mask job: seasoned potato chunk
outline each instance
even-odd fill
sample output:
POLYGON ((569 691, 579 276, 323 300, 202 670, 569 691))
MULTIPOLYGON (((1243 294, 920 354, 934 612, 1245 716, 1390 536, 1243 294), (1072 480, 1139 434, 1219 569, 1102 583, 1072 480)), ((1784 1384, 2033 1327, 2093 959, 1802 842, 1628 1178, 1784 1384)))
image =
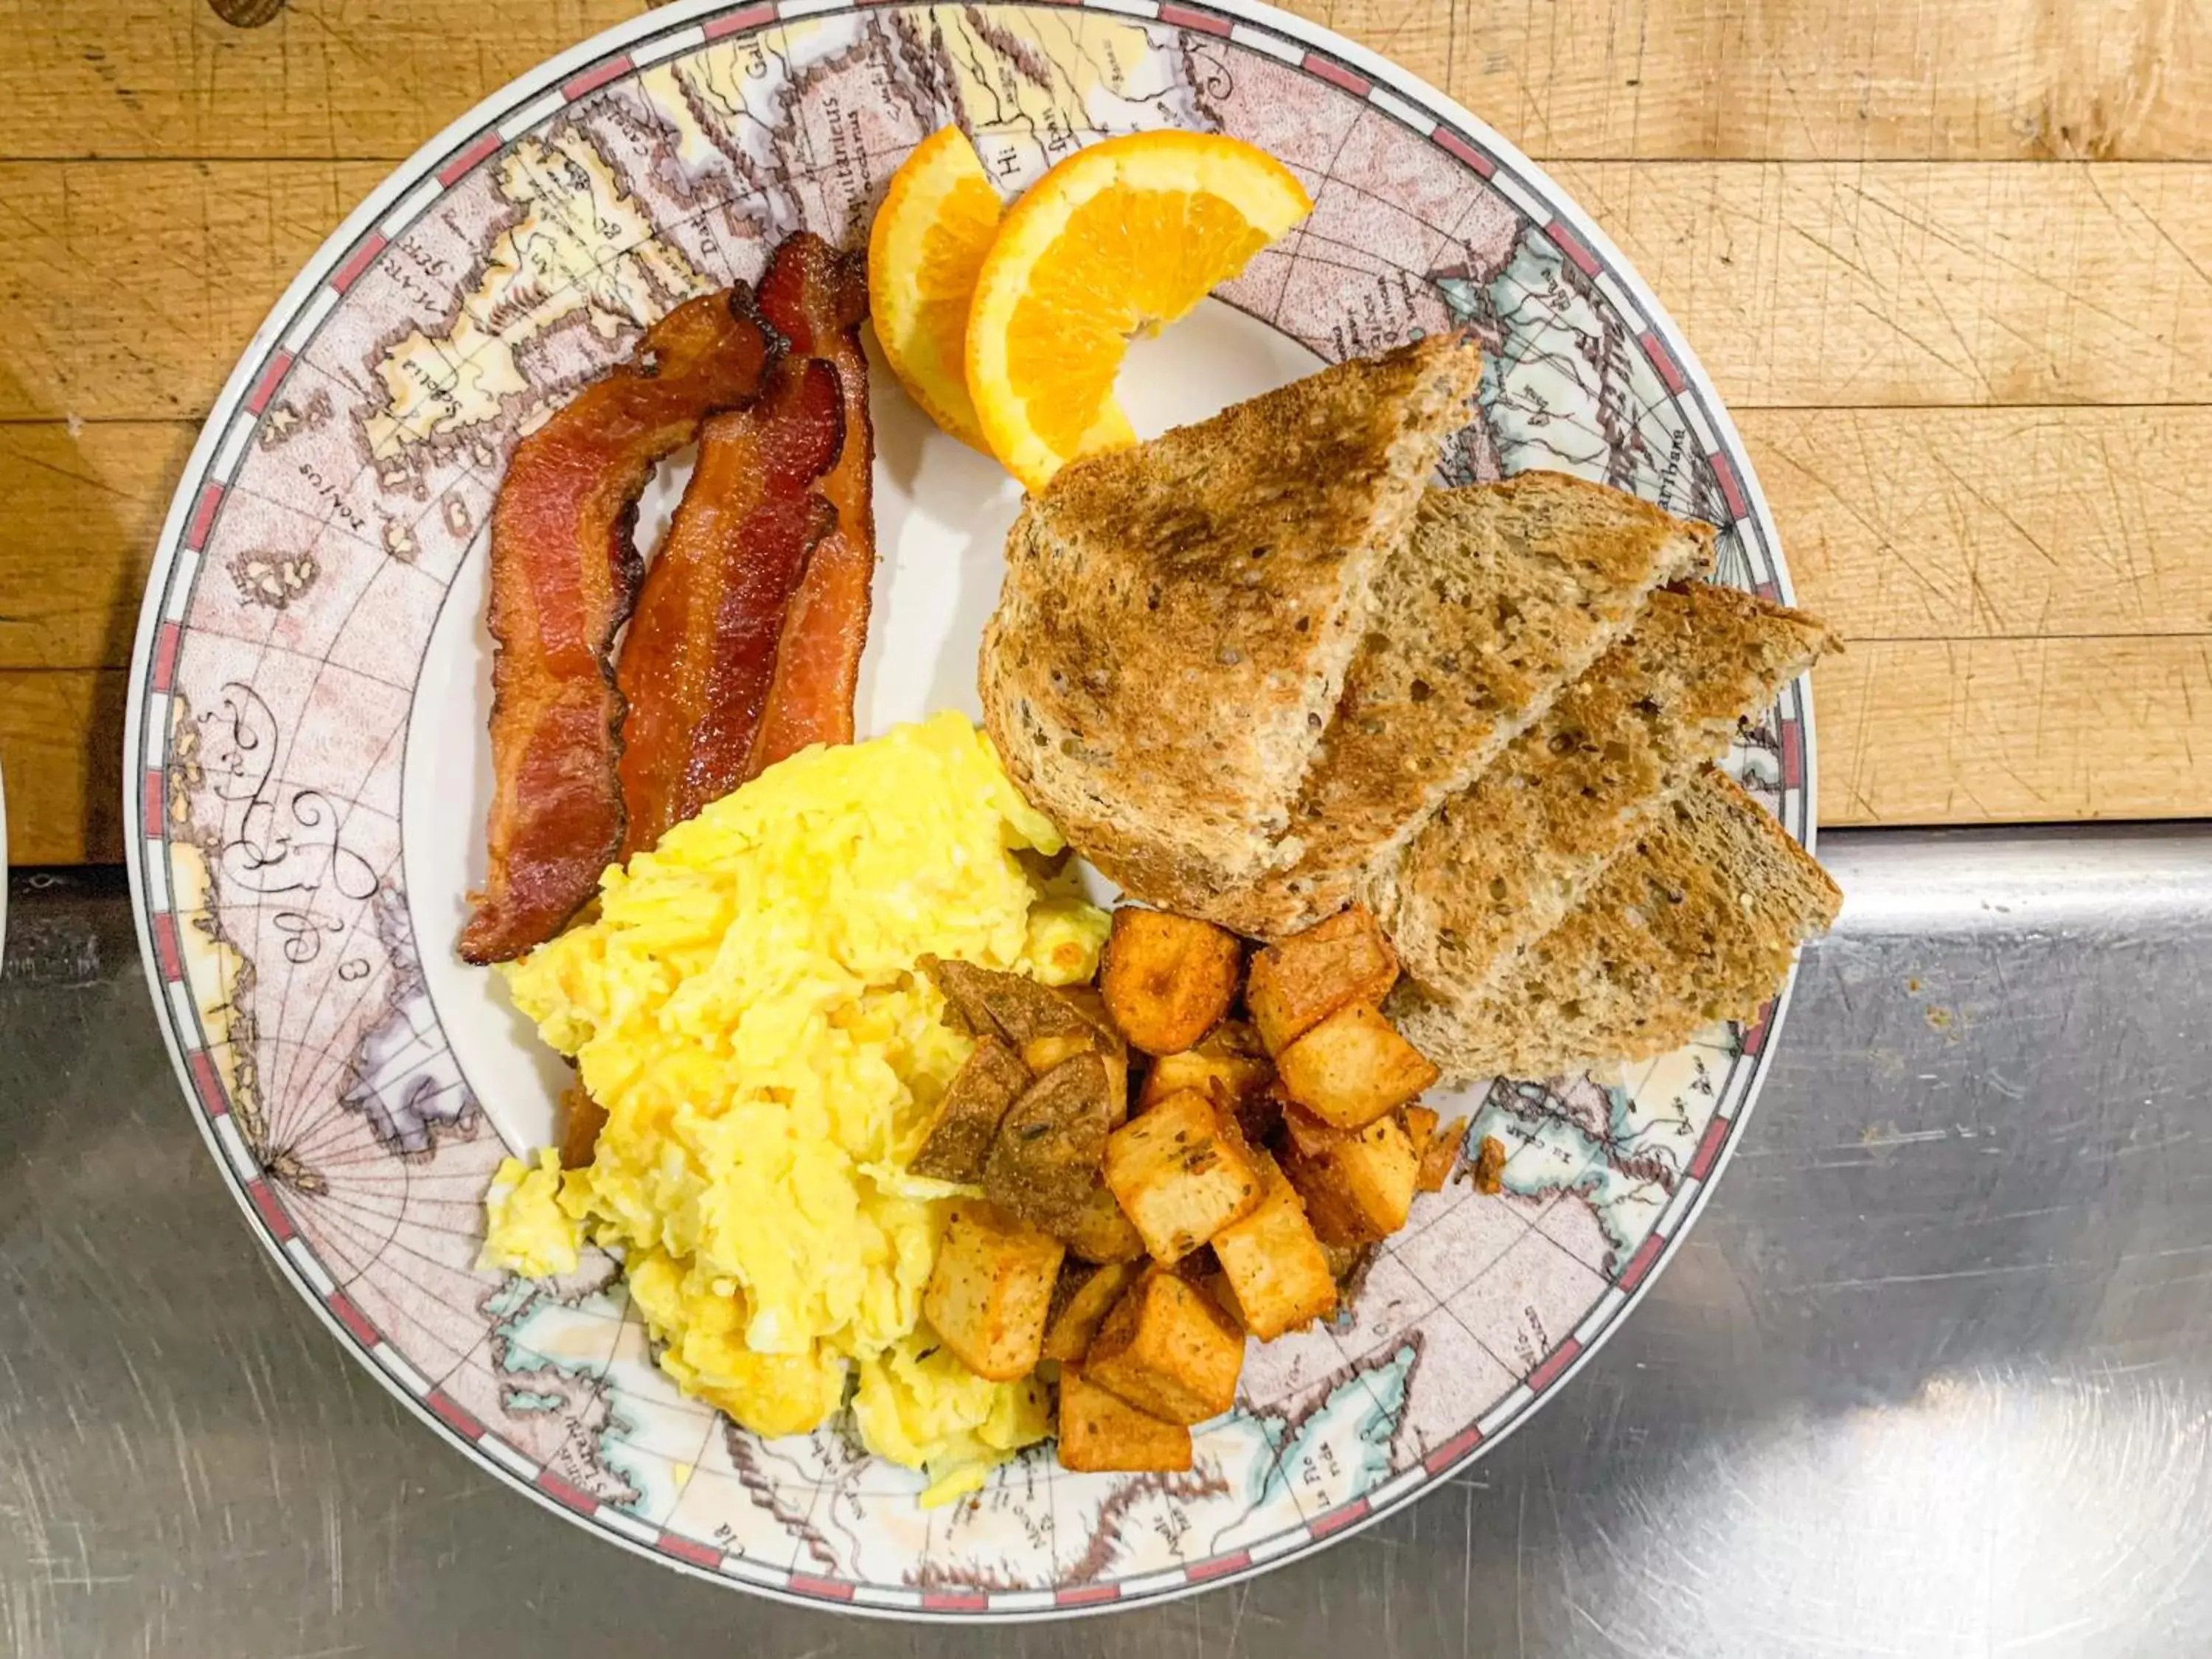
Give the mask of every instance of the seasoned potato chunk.
POLYGON ((1357 905, 1259 953, 1252 960, 1245 1000, 1267 1053, 1277 1055, 1309 1030, 1340 1008, 1355 1002, 1379 1006, 1398 976, 1396 957, 1372 914, 1357 905))
POLYGON ((1280 1123, 1285 1102, 1278 1082, 1266 1090, 1238 1101, 1234 1115, 1237 1127, 1248 1142, 1255 1145, 1270 1139, 1280 1123))
POLYGON ((1128 1043, 1107 1013, 1103 999, 1096 988, 1087 985, 1059 988, 1057 994, 1075 1011, 1083 1024, 1078 1028, 1036 1036, 1021 1045, 1021 1059, 1032 1073, 1040 1076, 1073 1055, 1085 1052, 1097 1052, 1107 1066, 1113 1121, 1117 1126, 1128 1114, 1129 1079, 1128 1043))
POLYGON ((1479 1193, 1491 1196, 1499 1195, 1504 1191, 1503 1175, 1509 1156, 1506 1147, 1498 1137, 1486 1135, 1480 1142, 1472 1172, 1473 1185, 1479 1193))
POLYGON ((987 969, 959 960, 923 955, 917 963, 946 1001, 946 1022, 978 1037, 997 1035, 1016 1050, 1035 1036, 1078 1029, 1082 1018, 1060 993, 1020 974, 987 969))
POLYGON ((1017 1051, 1036 1039, 1055 1035, 1073 1034, 1107 1024, 1097 994, 1088 987, 1053 988, 1018 973, 987 969, 966 962, 924 954, 916 963, 945 999, 946 1024, 975 1036, 997 1036, 1017 1051))
POLYGON ((1175 1271, 1157 1266, 1147 1268, 1109 1314, 1091 1342, 1082 1369, 1091 1381, 1149 1415, 1185 1425, 1198 1423, 1231 1408, 1243 1357, 1244 1333, 1205 1290, 1175 1271))
POLYGON ((1440 1073, 1371 1006, 1355 1002, 1328 1015, 1281 1051, 1277 1058, 1283 1091, 1289 1099, 1338 1127, 1355 1130, 1412 1100, 1436 1082, 1440 1073))
POLYGON ((1096 1043, 1087 1031, 1042 1036, 1024 1044, 1019 1055, 1023 1062, 1032 1073, 1041 1075, 1076 1055, 1096 1051, 1096 1043))
POLYGON ((1246 1140, 1255 1143, 1271 1133, 1280 1115, 1278 1079, 1253 1027, 1241 1020, 1225 1020, 1194 1048, 1157 1058, 1146 1073, 1135 1109, 1144 1112, 1174 1093, 1193 1088, 1206 1094, 1218 1109, 1228 1108, 1246 1140))
POLYGON ((1114 1124, 1110 1078, 1101 1054, 1085 1050, 1036 1080, 1004 1115, 981 1176, 985 1195, 1012 1213, 1058 1238, 1078 1255, 1091 1262, 1130 1260, 1146 1254, 1145 1243, 1104 1182, 1103 1165, 1108 1137, 1114 1124))
POLYGON ((1304 1202, 1309 1221, 1325 1244, 1353 1245, 1382 1240, 1403 1225, 1409 1213, 1419 1171, 1419 1157, 1398 1116, 1388 1114, 1358 1131, 1342 1130, 1294 1106, 1285 1109, 1280 1157, 1283 1171, 1304 1202))
POLYGON ((1148 1255, 1144 1240, 1101 1176, 1078 1211, 1057 1219, 1049 1230, 1063 1240, 1073 1255, 1089 1263, 1107 1263, 1136 1261, 1148 1255))
POLYGON ((908 1166, 915 1173, 945 1181, 974 1183, 979 1181, 999 1125, 1013 1103, 1030 1085, 1030 1073, 1010 1048, 996 1036, 978 1037, 974 1049, 951 1080, 925 1140, 908 1166))
POLYGON ((1152 1055, 1170 1054, 1191 1048, 1227 1013, 1238 986, 1243 948, 1235 936, 1209 923, 1154 910, 1126 907, 1115 912, 1099 985, 1108 1012, 1132 1045, 1152 1055))
MULTIPOLYGON (((1425 1131, 1425 1142, 1420 1133, 1412 1136, 1421 1154, 1416 1184, 1418 1191, 1433 1193, 1441 1191, 1455 1167, 1468 1125, 1468 1118, 1459 1117, 1440 1129, 1434 1127, 1435 1113, 1426 1113, 1431 1121, 1425 1131)), ((1411 1120, 1416 1109, 1407 1108, 1406 1112, 1411 1133, 1411 1120)))
POLYGON ((1169 1095, 1194 1088, 1216 1098, 1240 1103, 1249 1097, 1262 1095, 1274 1079, 1274 1069, 1251 1025, 1240 1020, 1224 1020, 1194 1048, 1156 1058, 1147 1073, 1138 1097, 1138 1110, 1147 1110, 1169 1095))
POLYGON ((1111 1126, 1108 1076, 1100 1056, 1086 1051, 1066 1061, 1029 1085, 1000 1120, 981 1177, 986 1196, 1006 1211, 1055 1235, 1083 1211, 1100 1183, 1101 1164, 1111 1126))
POLYGON ((962 1200, 951 1206, 946 1231, 922 1299, 922 1313, 945 1346, 977 1375, 996 1382, 1027 1376, 1040 1359, 1046 1316, 1064 1251, 1061 1243, 984 1201, 962 1200))
POLYGON ((1231 1118, 1222 1114, 1205 1095, 1189 1090, 1170 1097, 1117 1129, 1108 1139, 1104 1166, 1105 1182, 1156 1260, 1172 1263, 1207 1242, 1218 1229, 1249 1212, 1261 1200, 1259 1177, 1248 1147, 1231 1118))
POLYGON ((1103 1320, 1143 1269, 1133 1262, 1115 1262, 1091 1267, 1070 1264, 1063 1268, 1043 1341, 1042 1357, 1066 1363, 1080 1363, 1103 1320))
POLYGON ((1181 1472, 1191 1468, 1192 1441, 1188 1427, 1149 1416, 1068 1367, 1060 1373, 1059 1415, 1059 1457, 1063 1467, 1076 1472, 1181 1472))
POLYGON ((1262 1150, 1255 1152, 1262 1177, 1263 1198, 1254 1212, 1216 1232, 1211 1243, 1234 1297, 1236 1310, 1253 1335, 1267 1340, 1334 1312, 1337 1300, 1336 1286, 1328 1261, 1305 1213, 1304 1205, 1273 1158, 1262 1150))
POLYGON ((1338 1296, 1340 1304, 1350 1299, 1352 1287, 1363 1275, 1376 1249, 1373 1242, 1348 1245, 1334 1244, 1323 1239, 1322 1247, 1338 1288, 1338 1296))

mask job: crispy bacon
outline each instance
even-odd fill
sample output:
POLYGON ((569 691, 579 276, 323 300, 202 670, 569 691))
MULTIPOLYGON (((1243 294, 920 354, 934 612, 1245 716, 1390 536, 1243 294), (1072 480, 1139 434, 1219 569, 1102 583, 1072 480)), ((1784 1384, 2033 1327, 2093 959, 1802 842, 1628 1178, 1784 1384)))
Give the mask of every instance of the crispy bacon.
POLYGON ((815 487, 836 462, 846 441, 840 380, 834 365, 820 359, 786 355, 760 400, 746 410, 713 417, 702 428, 698 461, 665 544, 649 571, 619 659, 617 682, 628 705, 619 769, 629 821, 622 856, 653 845, 664 832, 757 773, 756 742, 775 683, 786 620, 814 551, 836 523, 835 510, 815 487))
POLYGON ((860 656, 866 641, 875 565, 872 489, 873 449, 866 366, 859 330, 866 313, 866 281, 861 259, 841 256, 820 238, 802 231, 781 243, 758 286, 762 315, 787 340, 790 352, 829 360, 836 367, 843 398, 846 441, 837 463, 819 487, 836 513, 836 528, 816 546, 785 625, 774 687, 757 742, 754 772, 813 743, 845 744, 854 736, 854 705, 860 656))
POLYGON ((607 657, 636 592, 640 562, 631 536, 636 500, 656 463, 694 437, 703 417, 756 398, 775 353, 742 288, 684 303, 647 331, 631 360, 586 387, 515 448, 493 514, 489 626, 497 643, 490 730, 495 781, 487 829, 488 877, 461 938, 460 955, 474 963, 510 959, 552 936, 587 899, 623 839, 623 811, 617 770, 622 706, 607 657))

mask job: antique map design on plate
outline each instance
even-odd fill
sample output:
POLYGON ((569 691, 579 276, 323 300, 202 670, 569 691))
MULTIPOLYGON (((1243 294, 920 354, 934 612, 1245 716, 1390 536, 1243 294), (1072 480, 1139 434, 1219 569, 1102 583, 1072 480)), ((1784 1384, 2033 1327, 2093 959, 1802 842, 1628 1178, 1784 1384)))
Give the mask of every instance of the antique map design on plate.
MULTIPOLYGON (((1072 1476, 1039 1449, 1008 1465, 974 1501, 922 1512, 916 1476, 861 1455, 841 1431, 763 1443, 673 1392, 606 1257, 544 1285, 478 1271, 482 1194, 504 1147, 448 1038, 424 960, 450 947, 411 921, 401 836, 408 729, 429 639, 450 589, 476 561, 504 459, 519 436, 685 295, 757 272, 775 240, 801 225, 849 242, 896 161, 928 131, 959 120, 1009 192, 1096 137, 1158 125, 1231 131, 1282 156, 1316 195, 1315 214, 1224 290, 1234 307, 1332 361, 1449 325, 1473 328, 1491 356, 1480 417, 1450 444, 1445 471, 1468 482, 1543 465, 1598 479, 1720 525, 1723 580, 1784 592, 1773 535, 1725 416, 1636 279, 1541 176, 1462 112, 1321 30, 1239 4, 842 6, 672 7, 570 54, 496 98, 400 172, 319 256, 258 338, 210 422, 160 548, 136 665, 130 796, 143 836, 134 875, 159 1010, 216 1152, 285 1268, 379 1373, 485 1462, 611 1538, 778 1595, 915 1614, 1021 1614, 1141 1601, 1277 1562, 1401 1502, 1522 1419, 1616 1322, 1702 1200, 1758 1085, 1768 1028, 1717 1030, 1679 1054, 1616 1076, 1491 1084, 1460 1104, 1510 1150, 1501 1197, 1450 1184, 1372 1264, 1354 1307, 1329 1327, 1252 1350, 1237 1413, 1203 1431, 1188 1476, 1072 1476)), ((1811 827, 1809 711, 1794 687, 1730 763, 1801 840, 1811 827)))

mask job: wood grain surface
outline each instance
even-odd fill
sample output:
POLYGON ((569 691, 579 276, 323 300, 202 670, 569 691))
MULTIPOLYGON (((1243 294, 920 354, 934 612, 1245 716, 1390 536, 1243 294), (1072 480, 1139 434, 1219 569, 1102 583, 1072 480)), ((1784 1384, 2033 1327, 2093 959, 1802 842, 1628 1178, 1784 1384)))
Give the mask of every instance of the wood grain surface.
MULTIPOLYGON (((1547 166, 1652 283, 1730 403, 1780 524, 1802 599, 1838 624, 1850 647, 1816 678, 1825 822, 1952 823, 2212 813, 2212 549, 2190 503, 2212 465, 2212 71, 2203 9, 2180 0, 1978 0, 1905 9, 1872 0, 1304 0, 1295 6, 1441 85, 1547 166)), ((641 7, 613 0, 296 0, 282 7, 173 0, 0 0, 0 738, 13 862, 113 859, 122 682, 152 540, 200 418, 252 331, 301 261, 394 162, 510 76, 641 7)))

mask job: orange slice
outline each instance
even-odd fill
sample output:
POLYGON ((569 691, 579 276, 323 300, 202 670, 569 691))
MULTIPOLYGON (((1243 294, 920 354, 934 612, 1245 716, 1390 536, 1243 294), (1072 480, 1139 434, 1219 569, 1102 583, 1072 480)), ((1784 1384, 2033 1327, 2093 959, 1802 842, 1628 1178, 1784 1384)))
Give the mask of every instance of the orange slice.
POLYGON ((872 322, 887 362, 910 395, 943 430, 988 453, 964 380, 964 336, 975 275, 997 232, 1002 210, 1000 198, 963 131, 949 125, 927 137, 896 170, 871 229, 867 280, 872 322))
POLYGON ((1311 201, 1294 174, 1257 147, 1218 135, 1152 132, 1102 141, 1054 167, 1007 214, 978 271, 966 332, 966 388, 991 451, 1032 491, 1041 489, 1066 460, 1133 439, 1113 390, 1129 338, 1171 323, 1311 211, 1311 201))

